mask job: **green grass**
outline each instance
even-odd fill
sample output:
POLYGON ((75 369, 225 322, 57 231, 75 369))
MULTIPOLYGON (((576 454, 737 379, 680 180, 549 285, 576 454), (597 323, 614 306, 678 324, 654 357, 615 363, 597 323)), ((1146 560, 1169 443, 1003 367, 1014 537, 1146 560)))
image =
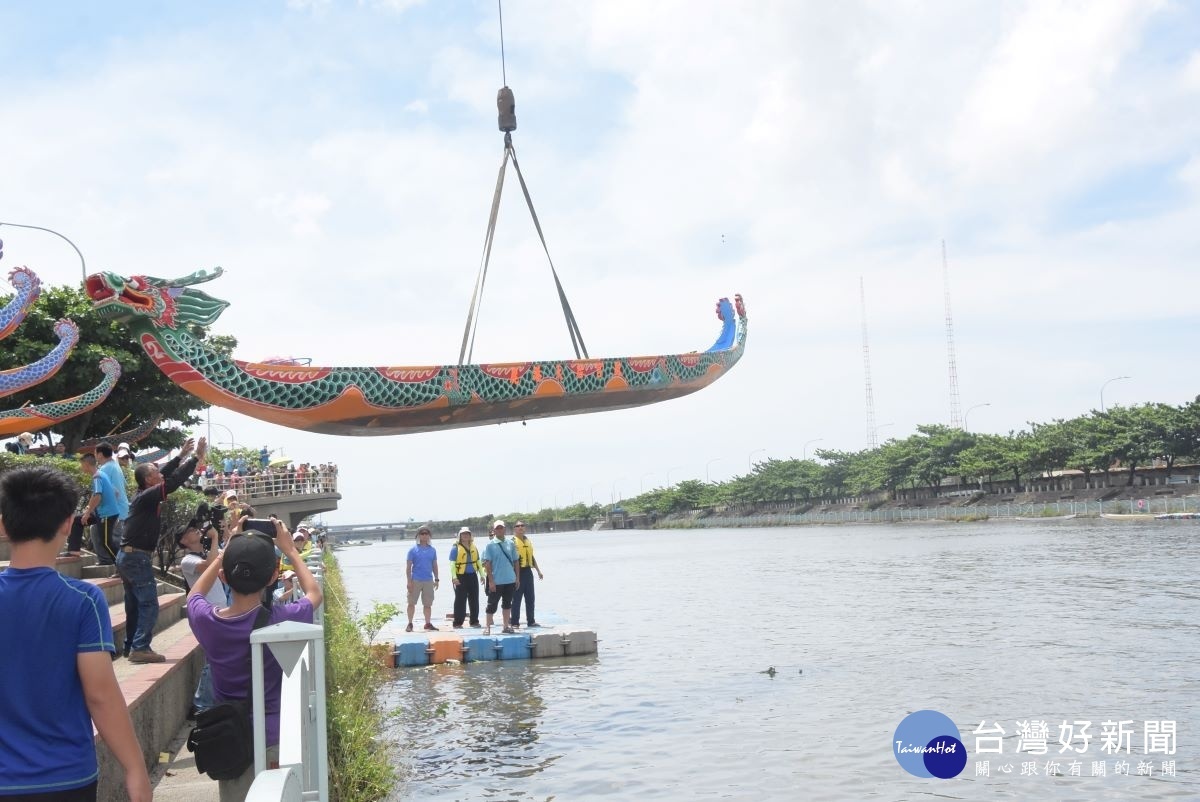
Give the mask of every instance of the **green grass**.
POLYGON ((396 780, 395 770, 390 761, 387 744, 380 738, 385 728, 385 717, 378 704, 378 692, 389 673, 372 655, 362 635, 335 559, 331 553, 325 559, 325 615, 328 760, 331 798, 336 802, 373 802, 384 798, 393 790, 396 780))

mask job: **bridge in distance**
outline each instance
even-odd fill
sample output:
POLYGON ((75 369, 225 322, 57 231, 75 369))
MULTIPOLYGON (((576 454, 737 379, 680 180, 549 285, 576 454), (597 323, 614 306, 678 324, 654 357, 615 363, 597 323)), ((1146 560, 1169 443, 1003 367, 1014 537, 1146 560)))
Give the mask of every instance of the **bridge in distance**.
POLYGON ((354 525, 329 526, 325 530, 327 539, 333 542, 346 542, 356 540, 404 540, 410 530, 414 532, 418 525, 412 522, 394 522, 390 523, 360 524, 354 525))

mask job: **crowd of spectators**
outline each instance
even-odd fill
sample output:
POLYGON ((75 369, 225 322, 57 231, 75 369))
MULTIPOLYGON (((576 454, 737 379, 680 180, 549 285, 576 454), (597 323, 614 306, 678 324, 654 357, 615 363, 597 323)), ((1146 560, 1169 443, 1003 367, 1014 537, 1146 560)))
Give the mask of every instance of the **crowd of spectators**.
POLYGON ((231 490, 252 497, 290 495, 300 493, 331 493, 337 491, 337 466, 332 463, 307 463, 272 466, 246 466, 243 460, 240 468, 235 460, 226 458, 223 465, 208 465, 197 477, 196 484, 202 490, 213 488, 220 491, 231 490))

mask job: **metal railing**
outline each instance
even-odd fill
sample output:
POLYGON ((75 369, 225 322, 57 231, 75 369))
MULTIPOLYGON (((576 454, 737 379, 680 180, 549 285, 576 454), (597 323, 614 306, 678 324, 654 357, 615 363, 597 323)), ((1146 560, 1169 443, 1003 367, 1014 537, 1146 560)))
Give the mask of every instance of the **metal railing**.
POLYGON ((289 475, 272 475, 255 474, 246 476, 204 479, 203 488, 213 487, 223 491, 228 490, 251 497, 285 496, 303 494, 315 494, 338 493, 337 474, 306 475, 302 478, 289 475))
MULTIPOLYGON (((255 630, 250 634, 251 652, 255 779, 246 798, 248 802, 329 802, 323 612, 323 602, 314 612, 314 624, 288 621, 255 630), (264 680, 264 645, 283 669, 280 703, 279 769, 267 769, 264 680)), ((320 550, 316 550, 305 560, 319 584, 325 588, 320 550)))

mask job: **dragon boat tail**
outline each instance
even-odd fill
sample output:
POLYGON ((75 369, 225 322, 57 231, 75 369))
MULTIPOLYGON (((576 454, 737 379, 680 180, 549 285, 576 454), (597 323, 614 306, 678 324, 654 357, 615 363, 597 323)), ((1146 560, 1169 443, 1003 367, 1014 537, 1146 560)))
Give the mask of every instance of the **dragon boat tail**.
POLYGON ((719 300, 716 311, 723 326, 715 344, 706 351, 652 356, 411 367, 322 367, 237 361, 216 353, 190 333, 190 324, 210 325, 229 304, 193 287, 218 277, 222 271, 218 268, 173 280, 142 276, 124 278, 111 273, 94 274, 87 279, 87 290, 97 311, 107 318, 125 321, 150 358, 174 382, 200 399, 265 421, 317 433, 364 436, 403 434, 635 407, 688 395, 711 384, 739 361, 745 346, 748 320, 741 297, 719 300))
POLYGON ((111 357, 104 357, 99 364, 103 377, 100 383, 87 392, 64 400, 28 405, 15 409, 0 411, 0 436, 7 436, 27 431, 32 432, 53 426, 94 409, 106 400, 114 388, 121 374, 121 369, 117 360, 111 357))

